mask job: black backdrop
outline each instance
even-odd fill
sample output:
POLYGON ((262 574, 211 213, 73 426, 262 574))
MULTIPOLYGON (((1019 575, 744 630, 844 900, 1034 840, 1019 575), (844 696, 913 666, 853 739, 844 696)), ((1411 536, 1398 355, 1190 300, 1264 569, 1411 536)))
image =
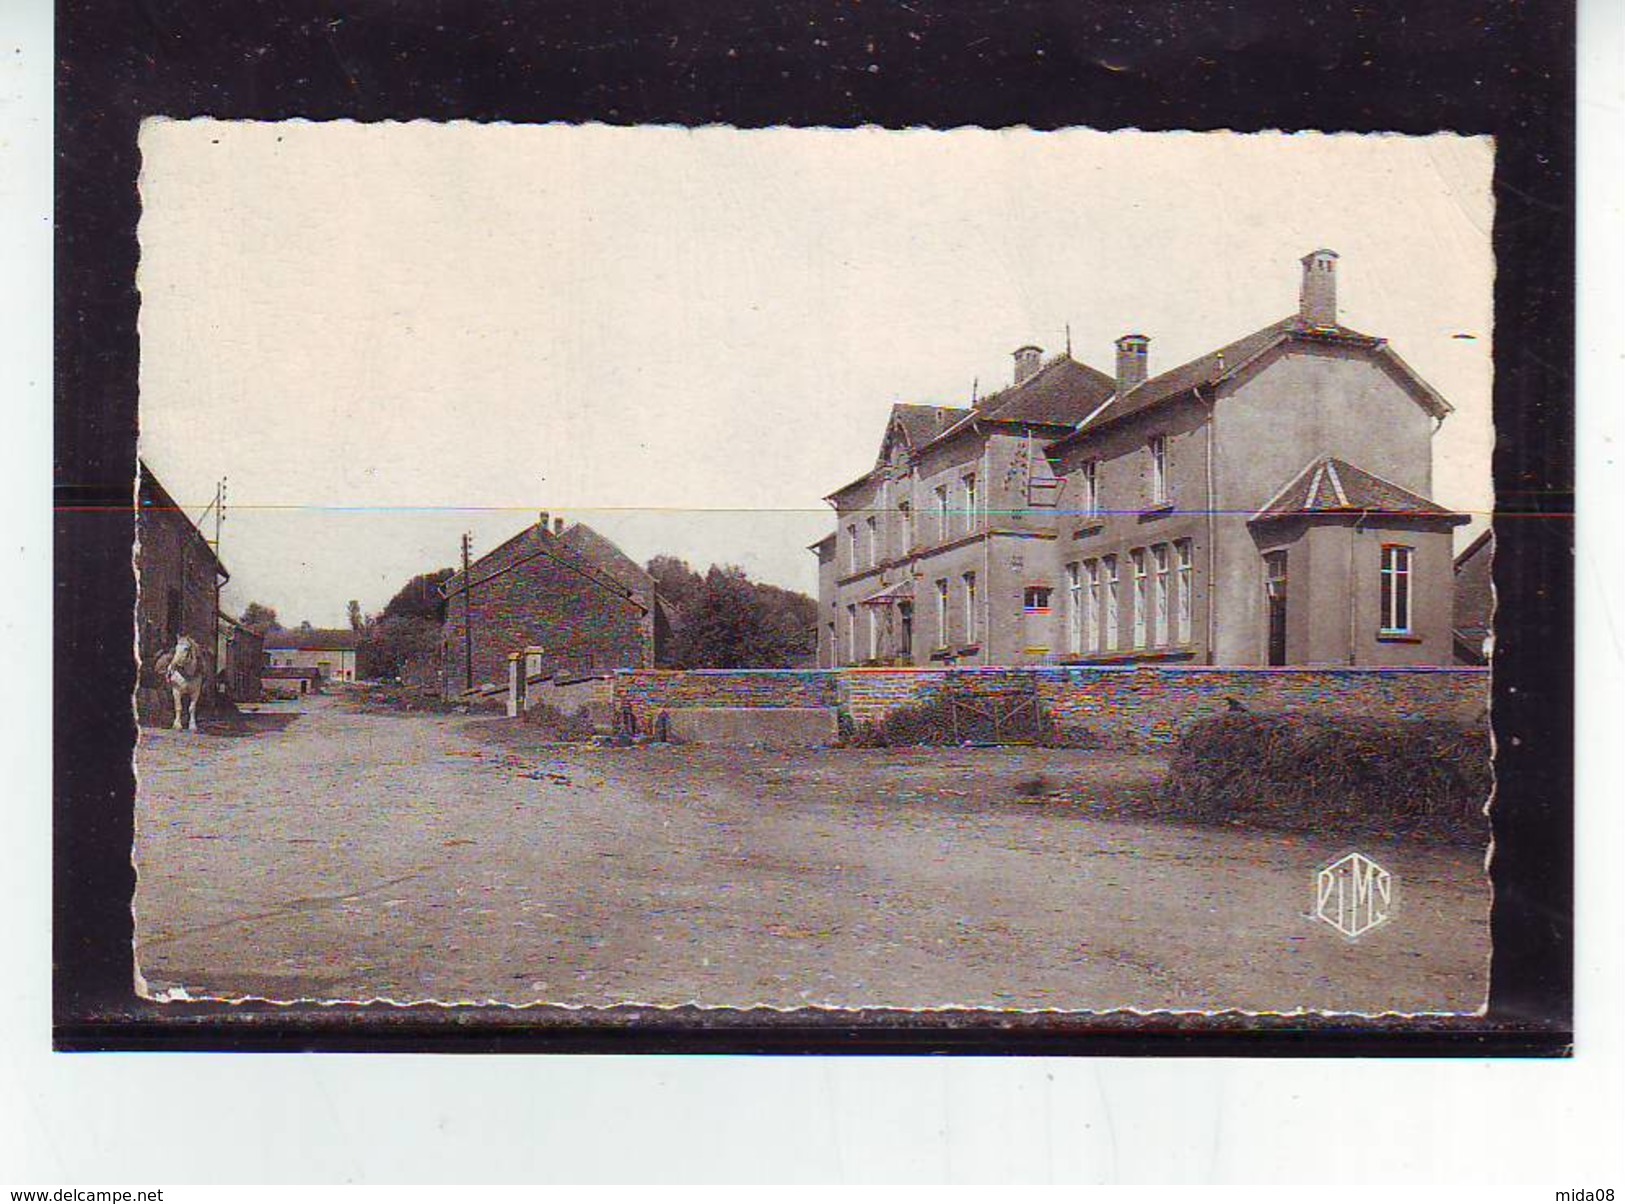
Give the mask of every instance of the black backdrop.
POLYGON ((1341 3, 1016 0, 1010 3, 633 3, 626 0, 221 4, 207 0, 62 0, 57 29, 54 1004, 58 1048, 376 1049, 831 1052, 1421 1054, 1564 1053, 1570 1041, 1572 937, 1572 538, 1574 267, 1574 13, 1567 2, 1435 0, 1373 8, 1341 3), (130 479, 137 419, 137 124, 145 117, 429 119, 815 126, 986 126, 1491 133, 1496 137, 1495 473, 1498 490, 1494 963, 1488 1016, 1375 1024, 1297 1018, 840 1014, 352 1008, 317 1009, 144 1003, 131 990, 132 606, 130 479))

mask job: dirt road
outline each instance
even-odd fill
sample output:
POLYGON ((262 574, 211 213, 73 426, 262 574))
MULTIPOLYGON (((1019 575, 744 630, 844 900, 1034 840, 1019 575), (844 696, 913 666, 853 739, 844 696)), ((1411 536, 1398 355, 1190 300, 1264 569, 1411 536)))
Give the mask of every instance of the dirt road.
POLYGON ((152 988, 231 997, 716 1005, 1179 1009, 1469 1011, 1481 1005, 1487 975, 1489 894, 1477 853, 1374 841, 1360 848, 1395 874, 1396 916, 1354 944, 1310 917, 1316 868, 1346 848, 1297 837, 1125 821, 1078 802, 1093 792, 1122 801, 1153 781, 1158 767, 1148 759, 1063 750, 821 751, 794 754, 693 748, 525 747, 505 722, 450 715, 362 713, 341 697, 267 706, 240 736, 143 731, 138 752, 137 955, 152 988), (1031 798, 1034 783, 1067 782, 1071 799, 1031 798))

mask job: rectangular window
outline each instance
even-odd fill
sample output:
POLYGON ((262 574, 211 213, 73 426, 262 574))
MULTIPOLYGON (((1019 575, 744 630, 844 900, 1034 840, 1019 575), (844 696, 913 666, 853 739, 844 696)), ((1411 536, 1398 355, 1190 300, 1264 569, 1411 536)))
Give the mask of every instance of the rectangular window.
POLYGON ((1067 652, 1074 655, 1083 651, 1084 608, 1085 604, 1082 569, 1079 563, 1074 562, 1065 566, 1067 589, 1067 652))
POLYGON ((964 620, 965 642, 969 644, 976 644, 979 638, 979 630, 977 604, 977 579, 974 571, 962 575, 965 609, 964 620))
POLYGON ((1082 640, 1084 651, 1094 652, 1100 649, 1101 568, 1099 561, 1091 559, 1084 563, 1086 590, 1084 605, 1082 640))
POLYGON ((977 510, 977 479, 975 474, 966 474, 962 479, 962 490, 965 513, 964 528, 967 533, 975 530, 977 522, 976 514, 977 510))
POLYGON ((1176 556, 1176 638, 1179 644, 1190 644, 1192 635, 1193 587, 1193 562, 1192 543, 1188 539, 1179 541, 1175 544, 1176 556))
POLYGON ((1100 513, 1098 461, 1090 460, 1082 464, 1080 474, 1081 487, 1080 510, 1085 517, 1097 517, 1100 513))
POLYGON ((1288 554, 1286 550, 1275 550, 1266 553, 1264 559, 1266 615, 1266 664, 1270 666, 1285 666, 1288 662, 1288 554))
POLYGON ((858 645, 857 616, 857 608, 855 604, 848 604, 847 609, 847 652, 846 663, 855 663, 859 660, 858 645))
POLYGON ((858 530, 855 524, 849 524, 846 529, 848 540, 848 570, 854 572, 859 568, 858 530))
POLYGON ((1149 449, 1151 464, 1151 504, 1155 506, 1166 504, 1168 500, 1167 451, 1167 441, 1165 436, 1157 435, 1149 439, 1149 449))
POLYGON ((938 538, 945 541, 950 535, 948 486, 940 485, 934 488, 934 497, 938 522, 938 538))
POLYGON ((912 549, 914 542, 911 507, 909 502, 903 501, 898 504, 900 539, 900 551, 905 554, 912 549))
POLYGON ((1024 610, 1028 612, 1048 612, 1051 604, 1051 588, 1047 586, 1027 586, 1024 592, 1024 610))
POLYGON ((1408 634, 1412 631, 1411 582, 1413 548, 1401 545, 1383 545, 1381 564, 1381 626, 1385 633, 1408 634))
POLYGON ((1131 601, 1132 613, 1132 647, 1145 648, 1147 639, 1148 597, 1148 580, 1146 552, 1144 548, 1131 550, 1133 581, 1131 601))
POLYGON ((939 647, 946 647, 950 644, 949 622, 949 588, 947 579, 939 579, 935 582, 936 596, 936 618, 939 647))
POLYGON ((866 623, 867 629, 867 659, 874 660, 880 656, 879 639, 879 607, 871 605, 867 609, 866 623))
POLYGON ((1154 573, 1153 588, 1153 645, 1166 646, 1169 640, 1170 562, 1170 547, 1166 544, 1158 544, 1152 548, 1154 573))
POLYGON ((871 516, 866 519, 865 525, 868 545, 867 550, 867 566, 874 567, 878 562, 880 557, 878 520, 876 516, 871 516))
POLYGON ((1105 580, 1104 621, 1104 646, 1107 651, 1117 650, 1120 643, 1120 581, 1118 556, 1110 555, 1103 558, 1102 563, 1105 580))

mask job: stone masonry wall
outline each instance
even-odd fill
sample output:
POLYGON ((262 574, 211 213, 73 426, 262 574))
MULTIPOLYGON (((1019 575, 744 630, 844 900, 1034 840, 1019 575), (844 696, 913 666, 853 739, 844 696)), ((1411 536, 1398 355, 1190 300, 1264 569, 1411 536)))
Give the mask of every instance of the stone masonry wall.
POLYGON ((840 672, 828 670, 695 670, 689 671, 647 670, 616 672, 614 682, 614 705, 617 718, 630 710, 640 730, 647 730, 661 710, 707 707, 835 707, 838 703, 837 689, 840 672))
POLYGON ((1228 711, 1230 699, 1259 714, 1292 711, 1389 717, 1470 720, 1483 712, 1489 704, 1489 670, 1480 668, 1329 668, 1235 669, 1159 666, 1041 667, 1026 669, 931 669, 885 668, 806 671, 657 671, 616 673, 614 706, 617 717, 630 710, 642 730, 649 730, 660 710, 705 707, 836 707, 855 725, 875 721, 891 710, 932 696, 952 674, 956 688, 974 691, 1031 682, 1047 712, 1061 728, 1093 731, 1106 745, 1165 746, 1175 742, 1181 729, 1193 719, 1228 711))

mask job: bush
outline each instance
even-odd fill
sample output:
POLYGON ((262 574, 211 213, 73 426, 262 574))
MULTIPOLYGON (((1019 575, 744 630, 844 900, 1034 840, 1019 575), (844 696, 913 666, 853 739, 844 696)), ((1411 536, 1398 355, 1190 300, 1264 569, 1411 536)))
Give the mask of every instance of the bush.
POLYGON ((1258 827, 1322 832, 1378 832, 1473 843, 1487 839, 1488 827, 1483 811, 1493 784, 1490 741, 1484 726, 1429 720, 1389 720, 1334 716, 1234 714, 1197 720, 1185 729, 1175 749, 1161 793, 1162 805, 1175 816, 1206 822, 1236 822, 1258 827))

